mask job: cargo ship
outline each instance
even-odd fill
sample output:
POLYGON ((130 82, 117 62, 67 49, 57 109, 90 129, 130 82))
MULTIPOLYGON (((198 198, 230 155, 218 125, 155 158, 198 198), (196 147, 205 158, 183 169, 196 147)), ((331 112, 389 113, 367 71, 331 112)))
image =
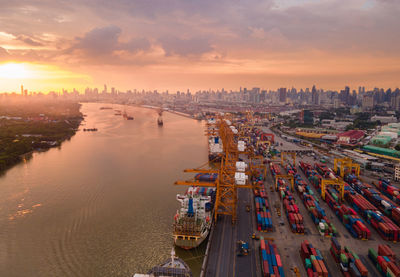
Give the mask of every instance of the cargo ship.
POLYGON ((219 132, 216 120, 212 118, 207 120, 207 132, 210 134, 208 144, 208 155, 209 161, 216 162, 220 162, 221 160, 221 156, 223 152, 223 144, 221 139, 219 136, 219 132))
POLYGON ((191 249, 197 247, 207 238, 212 224, 213 214, 213 210, 215 199, 215 188, 205 187, 189 187, 184 195, 178 194, 176 198, 181 204, 181 208, 177 212, 174 218, 174 229, 173 233, 175 245, 184 249, 191 249))
POLYGON ((171 254, 171 258, 168 259, 168 260, 161 264, 152 268, 148 273, 149 274, 134 274, 133 277, 164 277, 168 276, 181 277, 191 277, 193 276, 191 271, 187 264, 181 259, 175 256, 175 252, 172 248, 171 254))
POLYGON ((208 155, 209 161, 218 162, 222 161, 221 160, 221 155, 223 151, 223 145, 221 140, 219 136, 209 137, 209 153, 208 155))

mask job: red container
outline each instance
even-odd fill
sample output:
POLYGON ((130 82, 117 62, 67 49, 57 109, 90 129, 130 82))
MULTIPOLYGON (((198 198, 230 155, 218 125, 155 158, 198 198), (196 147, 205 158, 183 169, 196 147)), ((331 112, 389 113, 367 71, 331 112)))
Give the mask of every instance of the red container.
POLYGON ((360 271, 362 277, 363 276, 368 276, 368 271, 364 264, 362 263, 360 259, 356 259, 358 260, 355 260, 355 264, 358 270, 360 271))
POLYGON ((392 261, 388 263, 388 266, 394 275, 394 276, 399 277, 400 275, 400 269, 395 263, 394 265, 394 261, 393 263, 392 261))
POLYGON ((319 260, 320 265, 323 277, 328 277, 328 271, 323 261, 321 260, 319 260))

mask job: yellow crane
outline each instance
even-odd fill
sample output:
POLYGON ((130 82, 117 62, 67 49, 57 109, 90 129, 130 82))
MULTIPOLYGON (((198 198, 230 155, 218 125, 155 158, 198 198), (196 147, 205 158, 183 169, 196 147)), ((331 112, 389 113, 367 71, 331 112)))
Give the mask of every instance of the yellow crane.
POLYGON ((236 222, 237 216, 236 217, 237 207, 237 188, 247 188, 252 189, 256 187, 252 182, 247 182, 243 185, 236 184, 235 176, 236 170, 236 163, 239 159, 239 154, 243 154, 247 151, 239 151, 236 136, 233 132, 230 125, 227 123, 232 123, 232 121, 228 122, 225 118, 219 117, 217 125, 220 138, 221 138, 223 146, 223 155, 221 161, 220 168, 217 170, 212 170, 197 168, 199 169, 187 169, 186 172, 214 173, 218 172, 218 177, 216 181, 212 183, 207 183, 196 181, 178 181, 174 183, 177 185, 202 186, 207 187, 216 187, 215 217, 215 221, 217 221, 218 215, 231 215, 233 223, 236 222))
POLYGON ((334 170, 336 174, 337 172, 339 164, 340 166, 340 175, 343 179, 344 178, 344 174, 345 168, 347 168, 351 170, 355 169, 355 173, 357 177, 359 177, 360 171, 360 165, 355 163, 352 162, 354 161, 350 158, 346 158, 340 159, 335 158, 337 159, 334 159, 334 170))
POLYGON ((339 179, 322 179, 321 182, 321 196, 323 200, 325 200, 326 188, 326 186, 330 185, 337 186, 339 187, 340 199, 343 200, 344 198, 344 189, 345 183, 343 180, 339 179))
POLYGON ((291 190, 294 191, 294 179, 293 175, 279 175, 279 174, 275 176, 275 190, 278 191, 278 179, 286 179, 290 181, 291 185, 291 190))
POLYGON ((293 165, 295 168, 296 164, 296 152, 294 152, 282 151, 281 154, 281 164, 283 167, 284 163, 284 162, 286 158, 286 156, 291 156, 293 161, 293 165))

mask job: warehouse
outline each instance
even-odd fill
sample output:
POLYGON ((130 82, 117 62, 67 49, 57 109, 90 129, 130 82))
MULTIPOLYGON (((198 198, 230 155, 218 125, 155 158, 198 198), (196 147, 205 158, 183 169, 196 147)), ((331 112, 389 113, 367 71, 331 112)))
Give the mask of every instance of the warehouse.
POLYGON ((347 145, 351 144, 353 145, 357 143, 364 137, 365 133, 364 131, 358 130, 351 130, 343 133, 341 133, 337 135, 338 139, 337 143, 342 144, 347 144, 347 145))

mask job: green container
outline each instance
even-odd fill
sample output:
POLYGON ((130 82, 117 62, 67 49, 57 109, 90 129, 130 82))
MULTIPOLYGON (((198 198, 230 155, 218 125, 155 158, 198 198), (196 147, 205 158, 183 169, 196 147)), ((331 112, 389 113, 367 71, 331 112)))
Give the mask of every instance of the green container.
POLYGON ((333 233, 336 234, 337 234, 337 229, 332 225, 334 224, 331 224, 332 230, 333 233))
POLYGON ((284 198, 285 196, 284 190, 283 192, 281 189, 281 197, 284 198))
POLYGON ((369 248, 368 252, 369 256, 373 259, 374 262, 377 262, 377 259, 378 255, 376 251, 374 249, 370 248, 369 248))
POLYGON ((356 253, 352 252, 351 252, 353 256, 355 259, 356 260, 360 259, 359 258, 359 257, 356 253))
POLYGON ((343 264, 347 265, 348 263, 348 259, 346 255, 342 253, 341 255, 340 253, 340 259, 343 264))
POLYGON ((306 258, 305 260, 305 264, 306 268, 312 268, 312 264, 310 260, 311 259, 306 258))
POLYGON ((316 260, 316 257, 313 255, 310 256, 311 261, 316 260))

